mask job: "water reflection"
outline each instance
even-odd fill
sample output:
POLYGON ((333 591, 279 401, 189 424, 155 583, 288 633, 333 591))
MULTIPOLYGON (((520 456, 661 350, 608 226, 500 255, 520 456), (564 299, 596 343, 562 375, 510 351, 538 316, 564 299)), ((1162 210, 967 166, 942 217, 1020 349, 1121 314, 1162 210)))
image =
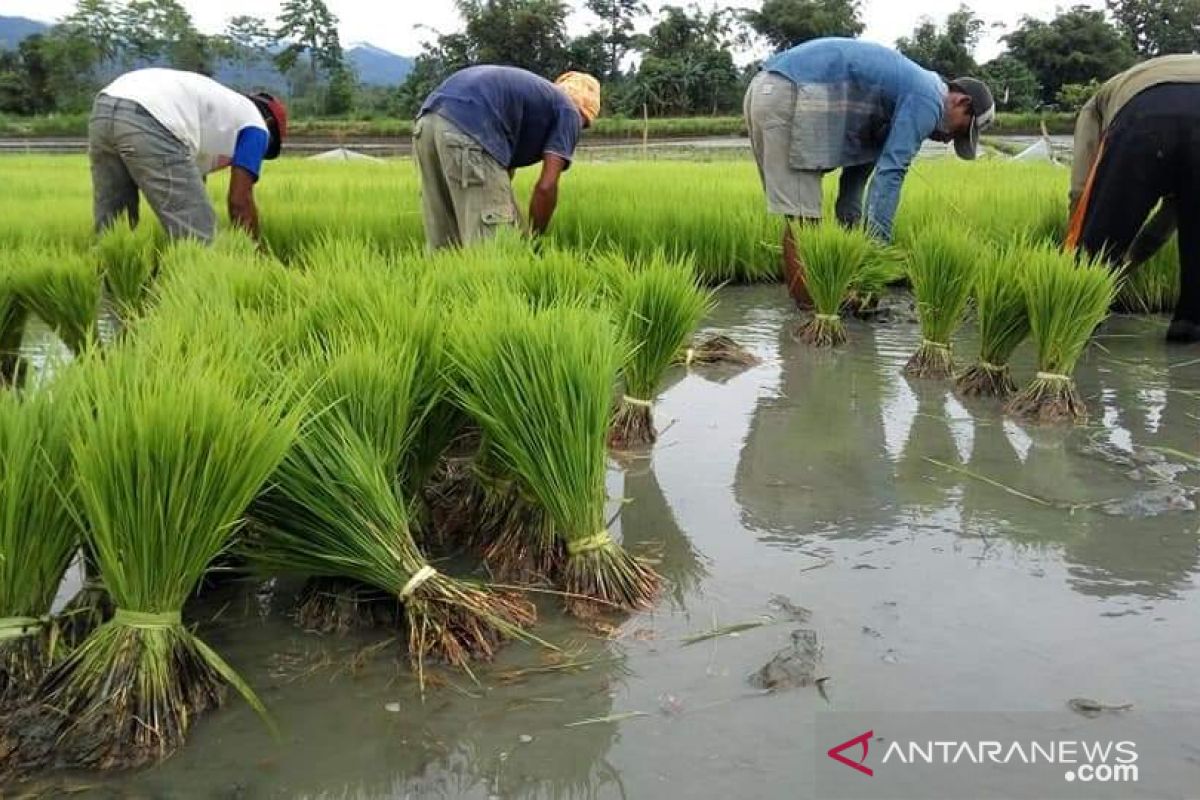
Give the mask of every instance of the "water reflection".
POLYGON ((624 505, 620 517, 620 531, 624 545, 639 553, 650 553, 657 561, 656 567, 665 580, 667 598, 676 609, 685 609, 687 596, 697 592, 708 573, 708 560, 695 546, 680 526, 666 499, 655 472, 647 461, 638 466, 627 469, 624 474, 624 505))
POLYGON ((794 341, 786 324, 778 330, 782 374, 779 391, 758 401, 736 471, 735 494, 746 527, 759 531, 763 541, 795 548, 815 530, 831 536, 854 536, 887 518, 894 504, 890 467, 882 457, 885 439, 880 410, 885 380, 874 367, 874 328, 854 324, 850 332, 852 347, 825 352, 794 341))

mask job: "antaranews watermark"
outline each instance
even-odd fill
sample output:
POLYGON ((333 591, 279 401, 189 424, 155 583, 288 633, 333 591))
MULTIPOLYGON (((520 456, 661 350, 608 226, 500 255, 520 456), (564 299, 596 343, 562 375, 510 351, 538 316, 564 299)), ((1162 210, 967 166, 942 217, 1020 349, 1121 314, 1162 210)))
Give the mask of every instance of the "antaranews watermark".
POLYGON ((1191 796, 1200 779, 1193 742, 1200 740, 1200 715, 1124 713, 1090 720, 1065 710, 1060 713, 831 713, 819 715, 814 733, 816 740, 816 796, 823 798, 884 798, 934 800, 968 797, 1043 800, 1086 798, 1137 798, 1155 796, 1191 796))

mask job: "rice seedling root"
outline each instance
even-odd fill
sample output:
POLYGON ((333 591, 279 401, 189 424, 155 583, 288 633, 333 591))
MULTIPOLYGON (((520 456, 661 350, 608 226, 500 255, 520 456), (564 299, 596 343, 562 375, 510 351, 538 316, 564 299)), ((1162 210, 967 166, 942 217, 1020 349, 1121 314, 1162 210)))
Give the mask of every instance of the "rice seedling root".
POLYGON ((845 343, 847 339, 844 325, 839 315, 833 314, 815 314, 800 325, 795 334, 796 338, 803 343, 817 347, 833 347, 845 343))
POLYGON ((967 397, 993 397, 1008 398, 1018 390, 1007 364, 997 365, 982 361, 977 361, 956 376, 956 387, 959 393, 967 397))
POLYGON ((1087 420, 1087 408, 1072 378, 1065 375, 1040 372, 1030 384, 1010 401, 1007 408, 1009 413, 1037 423, 1048 424, 1081 423, 1087 420))
POLYGON ((609 433, 609 446, 618 450, 631 450, 648 447, 657 440, 657 433, 654 426, 652 402, 628 396, 624 396, 614 414, 609 433))
POLYGON ((759 359, 727 335, 713 335, 694 343, 684 351, 683 358, 684 366, 726 364, 738 366, 753 366, 759 363, 759 359))
POLYGON ((298 597, 295 612, 297 622, 303 629, 325 634, 337 634, 398 624, 400 617, 400 606, 395 597, 360 582, 347 578, 313 577, 306 582, 298 597))
POLYGON ((909 360, 904 369, 904 374, 915 378, 939 380, 952 378, 954 369, 951 348, 946 344, 923 339, 917 350, 909 360))
POLYGON ((26 700, 49 667, 53 657, 57 633, 51 621, 34 618, 12 617, 0 619, 0 714, 10 711, 26 700))
POLYGON ((47 673, 31 702, 11 719, 7 738, 0 735, 0 753, 7 752, 16 770, 58 766, 94 769, 127 769, 146 765, 169 756, 183 744, 190 724, 200 713, 219 707, 225 699, 225 681, 206 647, 183 626, 177 614, 142 614, 118 611, 113 620, 47 673))
POLYGON ((398 594, 405 607, 405 622, 410 660, 419 671, 426 658, 456 666, 465 666, 472 660, 491 660, 502 643, 507 639, 523 637, 525 629, 536 621, 536 609, 532 602, 515 593, 491 591, 455 580, 439 573, 431 567, 425 566, 415 573, 398 594))
POLYGON ((575 617, 588 618, 613 612, 648 610, 652 608, 661 588, 662 578, 650 565, 634 556, 614 542, 605 530, 593 536, 570 542, 567 547, 568 553, 563 583, 566 594, 566 610, 575 617))

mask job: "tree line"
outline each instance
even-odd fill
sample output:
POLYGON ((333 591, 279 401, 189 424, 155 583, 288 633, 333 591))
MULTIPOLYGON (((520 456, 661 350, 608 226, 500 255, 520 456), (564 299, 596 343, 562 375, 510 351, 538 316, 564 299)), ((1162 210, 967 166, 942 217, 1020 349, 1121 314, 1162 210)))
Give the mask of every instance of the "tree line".
MULTIPOLYGON (((865 28, 860 0, 764 0, 758 8, 706 8, 666 5, 653 15, 641 0, 583 0, 591 25, 583 35, 569 35, 566 22, 574 7, 561 0, 454 0, 462 23, 456 31, 430 33, 407 80, 400 86, 374 90, 358 86, 338 39, 337 20, 322 0, 285 0, 274 23, 254 17, 235 16, 220 35, 200 34, 178 0, 79 0, 76 10, 46 34, 27 38, 16 51, 0 52, 0 113, 39 113, 86 109, 103 66, 157 63, 209 73, 218 61, 271 66, 286 76, 290 94, 304 112, 337 115, 353 111, 411 117, 432 88, 453 71, 479 63, 512 64, 551 78, 570 68, 597 74, 605 85, 606 114, 678 116, 738 113, 744 88, 760 64, 736 65, 733 54, 755 48, 779 51, 821 36, 859 37, 865 28)), ((944 76, 978 75, 994 88, 1001 111, 1076 110, 1100 82, 1142 59, 1165 54, 1200 51, 1200 0, 1107 0, 1106 11, 1079 5, 1059 10, 1050 21, 1026 17, 1001 37, 1006 51, 983 65, 973 55, 988 24, 966 4, 942 20, 920 18, 911 34, 894 43, 906 56, 944 76)))

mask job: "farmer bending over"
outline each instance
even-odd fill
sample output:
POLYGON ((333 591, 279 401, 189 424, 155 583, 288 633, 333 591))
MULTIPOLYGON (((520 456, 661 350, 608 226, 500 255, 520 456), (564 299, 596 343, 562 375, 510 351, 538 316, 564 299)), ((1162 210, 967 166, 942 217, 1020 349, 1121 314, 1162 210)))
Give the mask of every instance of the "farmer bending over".
MULTIPOLYGON (((881 241, 891 241, 893 221, 907 169, 927 138, 953 143, 958 156, 968 160, 975 159, 979 133, 994 121, 994 101, 987 85, 973 78, 961 78, 948 82, 898 53, 880 45, 850 39, 826 38, 807 42, 770 58, 749 86, 744 103, 745 117, 770 212, 806 222, 818 222, 822 216, 822 176, 841 167, 836 217, 845 226, 858 224, 863 215, 863 197, 866 192, 866 223, 869 231, 881 241)), ((783 242, 784 269, 793 298, 804 308, 811 305, 790 224, 785 226, 783 242)))
POLYGON ((228 193, 228 210, 231 221, 258 239, 259 223, 253 192, 264 159, 276 159, 286 134, 287 114, 284 105, 267 94, 244 96, 198 73, 154 68, 132 71, 117 78, 97 95, 89 124, 89 148, 94 198, 94 219, 97 232, 109 226, 124 211, 133 227, 139 220, 139 189, 172 238, 190 237, 209 243, 215 237, 216 215, 205 192, 205 175, 227 166, 232 167, 228 193))
POLYGON ((519 68, 504 66, 475 66, 457 72, 441 84, 422 104, 414 131, 414 150, 421 179, 425 230, 429 248, 466 244, 491 236, 500 227, 518 225, 520 218, 510 180, 515 170, 542 161, 542 169, 530 200, 529 231, 539 235, 546 230, 556 207, 559 177, 570 165, 582 128, 588 127, 600 111, 600 86, 593 76, 569 71, 553 83, 519 68))
POLYGON ((1200 342, 1200 55, 1172 55, 1146 61, 1108 80, 1082 109, 1076 123, 1071 193, 1072 218, 1067 240, 1068 248, 1081 248, 1088 254, 1104 253, 1114 266, 1124 263, 1130 273, 1154 255, 1178 227, 1180 282, 1178 305, 1166 336, 1170 342, 1200 342), (1146 221, 1161 199, 1158 213, 1146 221))

